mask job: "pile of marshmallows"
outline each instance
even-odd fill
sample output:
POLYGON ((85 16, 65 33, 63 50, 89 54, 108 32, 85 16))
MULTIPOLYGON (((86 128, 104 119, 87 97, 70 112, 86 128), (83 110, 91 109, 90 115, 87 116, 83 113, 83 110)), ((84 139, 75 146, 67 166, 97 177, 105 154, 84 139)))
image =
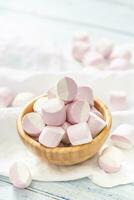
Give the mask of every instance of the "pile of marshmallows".
POLYGON ((89 87, 78 87, 74 80, 68 77, 65 77, 59 80, 55 89, 50 89, 47 96, 41 97, 36 100, 33 106, 33 112, 27 113, 23 118, 22 122, 23 130, 29 135, 39 142, 41 144, 47 147, 52 147, 50 148, 61 146, 79 145, 91 142, 93 138, 97 136, 102 129, 107 125, 102 115, 94 106, 94 99, 92 89, 89 87))
POLYGON ((131 62, 130 61, 132 57, 132 53, 128 47, 122 46, 115 46, 113 42, 110 39, 106 38, 102 38, 98 40, 94 46, 92 46, 90 41, 89 34, 85 32, 79 32, 81 33, 76 33, 73 38, 72 50, 72 54, 73 58, 82 63, 83 66, 87 67, 91 66, 96 67, 100 69, 120 70, 126 70, 131 68, 132 66, 131 62))

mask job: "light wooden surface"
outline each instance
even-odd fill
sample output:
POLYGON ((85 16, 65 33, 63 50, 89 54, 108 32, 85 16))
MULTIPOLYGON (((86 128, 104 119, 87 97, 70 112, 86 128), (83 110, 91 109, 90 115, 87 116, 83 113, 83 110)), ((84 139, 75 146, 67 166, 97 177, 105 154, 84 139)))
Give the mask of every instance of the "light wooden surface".
MULTIPOLYGON (((22 0, 0 0, 0 37, 6 37, 10 39, 15 36, 18 37, 26 37, 26 42, 35 42, 39 43, 43 35, 48 37, 59 43, 67 45, 70 41, 70 38, 76 30, 85 30, 89 31, 94 40, 99 37, 103 36, 107 36, 120 43, 129 42, 133 42, 134 34, 134 0, 22 0)), ((134 184, 107 189, 96 186, 87 178, 75 181, 52 183, 34 181, 28 189, 22 190, 14 189, 6 177, 0 176, 0 200, 47 200, 51 199, 62 200, 101 200, 99 199, 108 200, 134 200, 134 184)))

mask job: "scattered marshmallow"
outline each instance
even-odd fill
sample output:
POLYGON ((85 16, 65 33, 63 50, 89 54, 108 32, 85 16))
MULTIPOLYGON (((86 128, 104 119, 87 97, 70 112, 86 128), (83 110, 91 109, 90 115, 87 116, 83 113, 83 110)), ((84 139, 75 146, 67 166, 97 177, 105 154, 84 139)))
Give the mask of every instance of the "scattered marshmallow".
POLYGON ((16 187, 22 189, 27 188, 31 183, 32 179, 30 171, 27 165, 21 162, 15 162, 10 168, 9 173, 9 177, 12 184, 16 187))
POLYGON ((90 131, 90 129, 87 123, 86 122, 82 122, 84 123, 81 123, 69 126, 67 129, 68 136, 70 141, 72 145, 79 145, 91 142, 92 141, 92 137, 90 131))
POLYGON ((113 111, 119 110, 123 110, 127 108, 127 95, 125 91, 121 91, 121 90, 119 91, 111 91, 109 97, 110 106, 113 111))
POLYGON ((10 106, 14 98, 15 97, 13 92, 10 88, 6 87, 1 87, 0 90, 0 109, 2 107, 6 107, 10 106))
POLYGON ((41 113, 42 112, 42 108, 44 104, 44 101, 45 103, 48 99, 48 97, 40 97, 40 98, 36 100, 33 106, 33 108, 34 112, 38 112, 41 113))
POLYGON ((95 47, 96 51, 100 53, 103 57, 108 58, 111 53, 113 49, 113 45, 114 46, 112 41, 111 40, 106 38, 103 38, 101 39, 97 42, 95 47))
POLYGON ((91 133, 93 138, 97 136, 100 132, 100 130, 101 132, 106 125, 106 122, 101 118, 94 113, 92 112, 90 112, 90 116, 88 122, 88 124, 90 128, 91 133))
POLYGON ((110 64, 109 67, 110 70, 128 70, 130 66, 130 65, 129 61, 123 58, 115 58, 117 59, 113 59, 110 64))
POLYGON ((20 107, 23 106, 35 97, 35 95, 33 93, 29 92, 22 92, 18 94, 14 99, 12 103, 12 106, 16 107, 20 107))
POLYGON ((87 101, 92 107, 94 104, 93 92, 92 89, 89 87, 78 87, 77 95, 76 96, 75 100, 80 100, 78 101, 82 100, 80 101, 87 101))
POLYGON ((119 126, 118 126, 113 132, 111 136, 112 143, 116 146, 124 149, 132 148, 134 145, 134 126, 127 124, 123 124, 119 126))
POLYGON ((88 120, 90 113, 90 107, 87 101, 76 101, 68 105, 67 110, 67 121, 71 123, 72 124, 78 123, 85 122, 88 120))
POLYGON ((65 131, 65 133, 62 139, 62 142, 65 144, 70 144, 70 141, 67 134, 67 129, 71 124, 67 122, 65 122, 62 126, 62 127, 65 131))
POLYGON ((64 129, 60 127, 48 126, 46 127, 45 127, 39 137, 39 142, 43 145, 47 147, 57 147, 60 143, 65 133, 64 129))
POLYGON ((132 53, 128 48, 124 47, 118 47, 118 46, 114 48, 113 51, 110 56, 111 59, 118 58, 123 58, 129 60, 131 59, 132 55, 132 53))
POLYGON ((104 64, 104 60, 103 56, 99 53, 95 51, 90 51, 84 55, 82 62, 85 67, 92 66, 102 66, 100 65, 104 64))
POLYGON ((48 100, 44 102, 44 104, 42 108, 42 116, 45 123, 50 126, 57 126, 61 125, 65 122, 66 118, 66 113, 65 106, 63 101, 57 98, 51 98, 53 99, 48 99, 48 100))
POLYGON ((64 101, 72 101, 75 97, 77 93, 77 86, 74 80, 68 77, 63 77, 65 78, 60 79, 57 84, 57 91, 59 98, 63 100, 64 101))
POLYGON ((90 44, 89 43, 81 42, 76 42, 73 44, 72 51, 72 56, 77 60, 81 62, 82 62, 83 59, 85 54, 90 50, 90 44))
POLYGON ((34 137, 38 137, 41 132, 43 129, 45 125, 43 121, 43 119, 42 119, 40 114, 35 112, 30 112, 32 113, 28 113, 23 117, 22 124, 23 130, 29 135, 34 137))
POLYGON ((88 43, 90 39, 89 36, 90 35, 86 32, 78 32, 74 35, 73 40, 75 42, 79 42, 79 41, 83 42, 87 42, 88 43))
POLYGON ((102 153, 99 158, 98 161, 99 167, 107 173, 115 173, 119 171, 121 167, 123 159, 123 153, 118 148, 111 146, 110 146, 106 148, 102 151, 102 153))

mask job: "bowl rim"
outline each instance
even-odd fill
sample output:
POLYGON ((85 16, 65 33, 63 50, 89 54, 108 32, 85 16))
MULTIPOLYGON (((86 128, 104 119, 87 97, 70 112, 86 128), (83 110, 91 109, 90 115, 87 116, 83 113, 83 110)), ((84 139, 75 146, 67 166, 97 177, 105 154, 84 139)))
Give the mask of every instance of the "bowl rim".
POLYGON ((103 139, 101 138, 109 135, 109 131, 111 127, 112 123, 112 119, 111 114, 107 106, 99 99, 95 97, 94 99, 95 105, 98 104, 103 111, 104 113, 104 117, 107 124, 107 126, 101 131, 100 132, 90 143, 87 143, 85 144, 66 147, 56 147, 52 148, 41 145, 38 141, 35 140, 24 131, 22 127, 22 119, 25 113, 26 113, 26 109, 38 99, 42 97, 47 97, 46 93, 45 95, 41 95, 37 97, 36 97, 30 101, 23 107, 19 113, 17 120, 17 130, 19 135, 23 141, 25 141, 30 144, 30 145, 35 147, 43 151, 49 152, 53 152, 68 153, 77 151, 83 149, 87 148, 88 145, 93 145, 97 143, 103 139))

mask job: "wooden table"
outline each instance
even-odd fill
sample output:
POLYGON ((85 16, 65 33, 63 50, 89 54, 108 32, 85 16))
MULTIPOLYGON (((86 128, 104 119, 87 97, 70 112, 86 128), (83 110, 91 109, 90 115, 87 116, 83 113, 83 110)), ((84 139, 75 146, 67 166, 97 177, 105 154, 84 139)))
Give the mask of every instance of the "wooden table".
MULTIPOLYGON (((56 42, 67 45, 70 41, 70 39, 74 32, 81 30, 86 30, 90 32, 93 40, 100 37, 106 36, 111 38, 115 41, 121 43, 127 42, 132 42, 134 37, 134 0, 22 0, 0 0, 0 37, 14 37, 27 36, 37 38, 31 42, 37 42, 38 44, 44 35, 56 42)), ((33 181, 32 185, 27 189, 23 190, 15 189, 11 184, 7 177, 0 176, 0 200, 47 200, 51 199, 60 200, 89 200, 87 199, 96 200, 134 200, 134 184, 131 184, 108 189, 99 187, 95 185, 87 178, 79 180, 66 182, 41 182, 33 181)))

